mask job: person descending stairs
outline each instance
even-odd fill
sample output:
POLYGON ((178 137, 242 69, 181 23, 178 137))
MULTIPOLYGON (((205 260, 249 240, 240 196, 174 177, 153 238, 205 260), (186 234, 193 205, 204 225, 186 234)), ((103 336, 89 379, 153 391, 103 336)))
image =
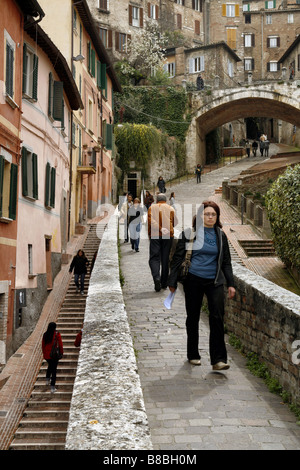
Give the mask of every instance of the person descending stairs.
MULTIPOLYGON (((51 393, 50 386, 46 384, 46 376, 47 362, 43 361, 32 392, 13 440, 10 446, 10 450, 64 450, 73 388, 76 375, 77 365, 80 348, 76 347, 74 343, 77 335, 83 326, 87 293, 91 270, 88 267, 88 272, 85 278, 85 295, 76 292, 76 287, 72 278, 56 321, 57 329, 61 334, 64 350, 63 358, 59 361, 57 370, 56 393, 51 393)), ((91 224, 83 249, 91 265, 92 259, 99 246, 106 224, 101 225, 91 224)))

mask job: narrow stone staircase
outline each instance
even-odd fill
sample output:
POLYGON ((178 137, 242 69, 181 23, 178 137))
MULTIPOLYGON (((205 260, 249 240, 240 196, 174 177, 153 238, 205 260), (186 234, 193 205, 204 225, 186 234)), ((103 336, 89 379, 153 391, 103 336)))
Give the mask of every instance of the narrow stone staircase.
MULTIPOLYGON (((66 437, 73 386, 75 381, 79 352, 79 348, 75 348, 74 342, 77 334, 83 326, 86 298, 90 276, 90 266, 85 281, 85 294, 76 293, 76 288, 72 277, 67 293, 56 321, 58 330, 61 334, 64 348, 63 358, 59 362, 57 371, 56 390, 55 394, 50 392, 50 386, 46 386, 46 374, 47 364, 44 360, 38 375, 30 398, 9 450, 64 450, 66 437)), ((91 224, 83 249, 91 265, 94 252, 98 250, 105 227, 105 223, 99 225, 91 224)))
POLYGON ((239 240, 239 242, 248 257, 261 257, 276 256, 276 253, 273 245, 273 241, 268 239, 263 239, 259 240, 239 240))

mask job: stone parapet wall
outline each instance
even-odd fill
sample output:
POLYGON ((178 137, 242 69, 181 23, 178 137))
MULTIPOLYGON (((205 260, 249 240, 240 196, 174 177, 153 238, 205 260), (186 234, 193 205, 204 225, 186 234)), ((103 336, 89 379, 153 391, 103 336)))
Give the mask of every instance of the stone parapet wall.
POLYGON ((151 450, 152 446, 148 424, 132 340, 119 279, 118 240, 118 215, 114 214, 109 220, 106 231, 104 232, 90 281, 86 306, 82 341, 72 399, 66 443, 66 450, 151 450))
POLYGON ((290 393, 294 402, 300 405, 300 307, 299 296, 280 287, 238 264, 234 264, 234 274, 236 286, 236 294, 235 299, 227 301, 225 321, 229 333, 233 333, 241 342, 246 353, 252 352, 257 354, 261 361, 265 363, 272 376, 278 380, 284 390, 290 393))

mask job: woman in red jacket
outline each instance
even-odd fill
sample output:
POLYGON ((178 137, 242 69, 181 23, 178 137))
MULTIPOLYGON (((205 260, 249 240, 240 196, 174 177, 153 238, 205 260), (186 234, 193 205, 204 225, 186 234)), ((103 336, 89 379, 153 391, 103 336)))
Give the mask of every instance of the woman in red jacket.
POLYGON ((48 362, 48 366, 46 376, 47 385, 51 385, 51 393, 54 393, 56 390, 55 385, 56 381, 56 377, 57 367, 59 359, 58 357, 51 357, 51 351, 55 341, 58 346, 60 355, 63 356, 63 345, 60 333, 56 331, 56 323, 50 322, 46 331, 43 336, 42 343, 42 347, 43 355, 44 359, 48 362))

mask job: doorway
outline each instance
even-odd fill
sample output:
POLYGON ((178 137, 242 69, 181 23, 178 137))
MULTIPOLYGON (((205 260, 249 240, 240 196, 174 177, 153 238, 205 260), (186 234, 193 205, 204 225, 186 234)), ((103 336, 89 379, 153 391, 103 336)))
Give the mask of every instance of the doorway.
POLYGON ((46 262, 46 273, 47 289, 50 290, 51 290, 53 286, 52 275, 52 271, 51 252, 51 237, 45 236, 45 242, 46 262))

